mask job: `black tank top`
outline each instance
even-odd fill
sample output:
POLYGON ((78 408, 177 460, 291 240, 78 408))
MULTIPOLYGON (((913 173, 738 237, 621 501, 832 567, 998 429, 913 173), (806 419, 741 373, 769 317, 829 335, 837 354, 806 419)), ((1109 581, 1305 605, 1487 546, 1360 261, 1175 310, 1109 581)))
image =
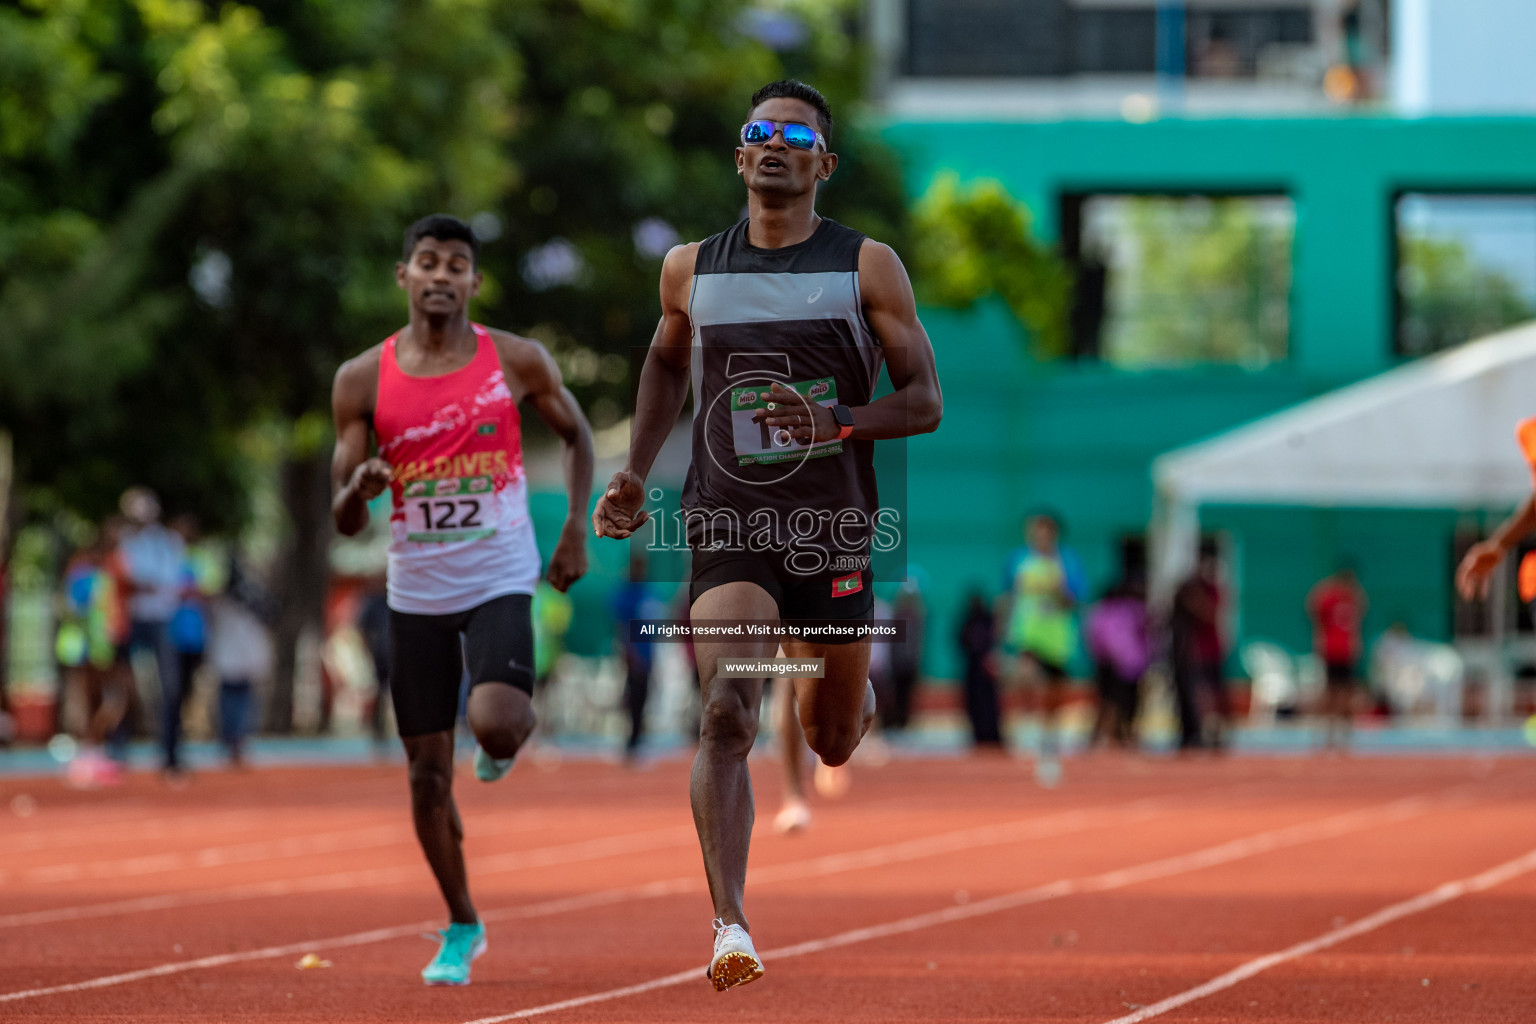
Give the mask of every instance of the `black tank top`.
POLYGON ((741 546, 747 550, 817 546, 833 552, 866 553, 878 502, 871 440, 831 440, 803 446, 750 417, 767 403, 759 396, 775 381, 793 387, 810 402, 863 406, 871 400, 884 355, 863 317, 857 266, 865 235, 825 218, 807 240, 778 250, 749 245, 746 220, 702 242, 698 251, 689 308, 693 329, 692 382, 695 396, 692 457, 682 497, 688 540, 695 547, 741 546))

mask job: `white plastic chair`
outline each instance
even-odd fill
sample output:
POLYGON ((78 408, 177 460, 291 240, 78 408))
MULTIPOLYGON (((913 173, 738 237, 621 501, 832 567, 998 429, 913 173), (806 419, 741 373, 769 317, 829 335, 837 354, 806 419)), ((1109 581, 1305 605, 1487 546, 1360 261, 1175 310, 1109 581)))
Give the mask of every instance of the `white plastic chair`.
POLYGON ((1249 719, 1251 724, 1265 726, 1274 725, 1278 708, 1298 705, 1301 693, 1292 657, 1285 649, 1274 643, 1263 641, 1250 641, 1242 646, 1239 659, 1251 681, 1249 719))

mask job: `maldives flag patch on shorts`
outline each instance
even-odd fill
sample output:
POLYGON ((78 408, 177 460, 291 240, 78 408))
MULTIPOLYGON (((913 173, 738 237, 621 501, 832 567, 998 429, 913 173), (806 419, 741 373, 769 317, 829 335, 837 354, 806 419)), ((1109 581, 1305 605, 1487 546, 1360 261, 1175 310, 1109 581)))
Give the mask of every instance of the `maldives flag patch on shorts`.
POLYGON ((831 596, 835 598, 860 592, 863 588, 862 583, 862 576, 860 572, 855 572, 846 576, 835 578, 832 582, 831 596))

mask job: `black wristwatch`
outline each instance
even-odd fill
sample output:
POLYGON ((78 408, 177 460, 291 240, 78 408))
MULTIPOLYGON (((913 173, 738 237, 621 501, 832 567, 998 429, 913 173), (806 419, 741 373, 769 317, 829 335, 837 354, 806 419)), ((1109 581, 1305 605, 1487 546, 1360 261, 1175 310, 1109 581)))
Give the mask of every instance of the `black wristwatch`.
POLYGON ((847 438, 851 433, 854 426, 854 419, 852 409, 845 405, 839 404, 831 407, 835 420, 841 429, 838 435, 838 439, 847 438))

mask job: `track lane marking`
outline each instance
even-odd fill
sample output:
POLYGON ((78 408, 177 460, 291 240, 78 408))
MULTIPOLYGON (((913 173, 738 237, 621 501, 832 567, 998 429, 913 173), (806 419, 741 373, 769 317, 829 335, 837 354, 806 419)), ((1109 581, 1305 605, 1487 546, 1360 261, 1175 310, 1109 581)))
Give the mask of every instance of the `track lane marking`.
POLYGON ((1446 883, 1420 895, 1386 907, 1354 922, 1284 949, 1249 961, 1200 985, 1112 1020, 1106 1024, 1137 1024, 1235 986, 1271 968, 1320 951, 1402 919, 1437 907, 1466 895, 1485 891, 1536 869, 1536 849, 1472 877, 1446 883))
MULTIPOLYGON (((0 929, 47 924, 218 903, 288 895, 298 892, 328 891, 356 884, 385 883, 415 878, 419 864, 413 862, 410 866, 371 869, 375 875, 365 878, 359 871, 292 880, 279 879, 189 892, 183 891, 120 899, 91 904, 58 907, 0 915, 0 929), (397 875, 381 876, 377 872, 394 871, 397 875)), ((1206 793, 1253 788, 1251 781, 1185 789, 1141 798, 1133 803, 1187 798, 1194 793, 1206 793)), ((471 861, 472 871, 494 871, 510 869, 496 862, 498 857, 520 857, 523 851, 471 861)), ((1132 805, 1112 803, 1085 810, 1094 813, 1105 813, 1132 805)), ((553 815, 543 814, 534 818, 539 828, 558 823, 553 815)), ((528 822, 524 820, 492 832, 517 831, 528 822)), ((514 859, 510 867, 544 866, 514 859)), ((0 885, 6 877, 0 873, 0 885)), ((489 818, 491 812, 480 812, 489 818)))
MULTIPOLYGON (((1424 794, 1315 821, 1272 830, 1187 853, 1078 879, 1065 879, 965 905, 946 908, 763 952, 764 960, 792 958, 1006 911, 1079 893, 1099 892, 1231 862, 1320 839, 1332 838, 1375 825, 1400 821, 1423 814, 1436 803, 1424 794)), ((703 965, 657 979, 494 1016, 478 1018, 465 1024, 501 1024, 623 998, 700 980, 703 965)))
MULTIPOLYGON (((860 867, 894 863, 1001 842, 1068 834, 1088 828, 1120 824, 1124 819, 1157 816, 1165 798, 1148 798, 1121 808, 1096 811, 1072 811, 1005 825, 983 826, 846 853, 838 853, 759 869, 749 874, 749 882, 762 884, 835 873, 860 867), (965 836, 975 840, 971 846, 964 845, 965 836)), ((297 954, 356 946, 408 937, 436 928, 441 921, 430 920, 320 940, 312 940, 164 964, 73 983, 0 994, 0 1003, 102 988, 190 971, 297 954)), ((691 875, 545 901, 540 903, 485 912, 481 916, 486 923, 550 916, 634 900, 705 890, 703 877, 691 875)))
MULTIPOLYGON (((343 948, 406 937, 437 927, 438 921, 430 920, 407 925, 367 931, 325 940, 314 940, 170 963, 74 983, 0 994, 0 1003, 99 988, 185 972, 324 949, 343 948)), ((833 873, 833 861, 849 868, 916 858, 920 844, 941 844, 933 853, 959 851, 951 844, 956 833, 945 833, 923 839, 906 841, 851 853, 841 853, 754 870, 748 880, 758 884, 833 873), (893 850, 897 847, 911 847, 911 856, 902 859, 893 850)), ((703 881, 695 875, 557 899, 532 905, 489 911, 481 916, 488 922, 542 917, 635 899, 704 890, 703 881)), ((1460 784, 1280 830, 1275 834, 1323 826, 1368 814, 1414 816, 1438 802, 1448 804, 1462 802, 1456 795, 1478 788, 1481 782, 1460 784)), ((1099 813, 1107 819, 1102 824, 1112 824, 1112 812, 1153 813, 1170 799, 1186 799, 1192 792, 1182 789, 1141 799, 1130 804, 1061 813, 1014 823, 1022 828, 1036 827, 1045 838, 1048 822, 1099 813)), ((679 972, 676 982, 665 979, 644 983, 636 991, 648 991, 697 976, 695 971, 679 972)), ((1267 780, 1246 780, 1236 783, 1196 788, 1193 792, 1250 788, 1267 780)), ((1007 826, 983 826, 959 832, 983 832, 1007 826)), ((620 998, 617 991, 602 995, 603 999, 620 998)), ((599 999, 580 997, 582 1005, 599 999)), ((1072 828, 1061 828, 1057 834, 1067 834, 1072 828)), ((1233 844, 1221 844, 1216 850, 1233 844)))
MULTIPOLYGON (((349 871, 317 876, 284 879, 190 892, 176 892, 106 902, 0 915, 0 929, 61 922, 257 898, 300 894, 411 881, 420 878, 424 865, 414 864, 349 871)), ((477 875, 562 864, 676 846, 697 839, 692 829, 679 826, 512 852, 471 859, 470 870, 477 875)))
MULTIPOLYGON (((392 824, 295 835, 281 838, 152 853, 118 859, 75 862, 12 870, 19 884, 53 884, 90 879, 108 879, 272 861, 313 854, 349 851, 409 844, 415 849, 416 838, 408 825, 392 824)), ((481 813, 465 816, 466 828, 472 828, 475 839, 512 833, 525 834, 554 828, 569 822, 569 817, 537 813, 509 820, 507 813, 481 813)))

